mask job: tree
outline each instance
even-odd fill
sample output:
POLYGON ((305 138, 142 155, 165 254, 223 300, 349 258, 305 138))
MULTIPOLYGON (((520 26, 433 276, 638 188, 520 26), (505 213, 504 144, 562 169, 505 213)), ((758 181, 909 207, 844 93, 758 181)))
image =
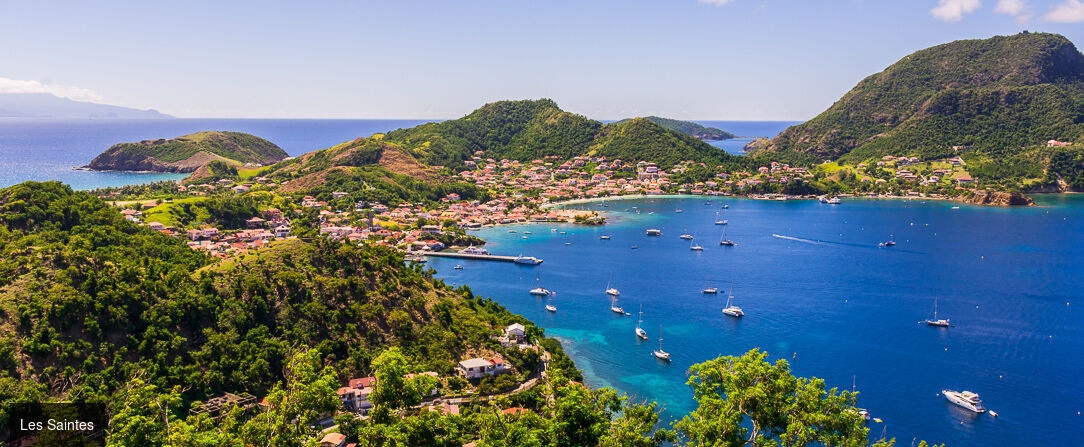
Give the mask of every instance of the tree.
MULTIPOLYGON (((755 349, 739 357, 726 356, 691 366, 689 382, 699 407, 674 425, 692 446, 751 446, 774 445, 789 447, 826 445, 859 447, 867 445, 868 430, 854 408, 856 394, 847 391, 825 390, 823 380, 798 378, 792 375, 786 361, 780 359, 773 364, 766 361, 767 354, 755 349)), ((874 446, 890 446, 895 442, 882 440, 874 446)))
POLYGON ((383 352, 373 360, 374 374, 377 381, 370 399, 377 407, 383 407, 388 410, 397 410, 417 405, 437 386, 437 380, 429 375, 417 375, 409 379, 404 376, 412 372, 409 367, 409 363, 398 347, 392 347, 383 352))

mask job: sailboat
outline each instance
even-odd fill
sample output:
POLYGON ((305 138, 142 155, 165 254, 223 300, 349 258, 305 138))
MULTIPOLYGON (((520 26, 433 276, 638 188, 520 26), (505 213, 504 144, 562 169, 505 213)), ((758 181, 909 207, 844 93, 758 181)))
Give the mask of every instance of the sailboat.
POLYGON ((551 296, 548 301, 547 305, 545 307, 546 310, 550 312, 556 312, 557 308, 552 304, 552 296, 551 296))
POLYGON ((643 340, 647 340, 648 338, 646 331, 641 327, 642 321, 642 303, 640 306, 639 317, 635 331, 637 337, 643 340))
POLYGON ((617 298, 613 297, 611 301, 611 311, 620 315, 624 315, 625 313, 623 308, 617 305, 617 298))
POLYGON ((671 354, 664 351, 662 348, 661 324, 659 330, 660 335, 658 348, 653 351, 654 356, 657 358, 668 362, 671 361, 671 354))
POLYGON ((726 306, 722 311, 723 314, 728 315, 734 317, 740 317, 744 316, 744 312, 741 308, 737 306, 732 304, 733 294, 734 287, 732 282, 732 286, 728 295, 726 306))
POLYGON ((683 230, 683 234, 679 236, 681 239, 685 240, 689 240, 693 239, 693 236, 691 234, 687 233, 687 230, 683 230))
POLYGON ((613 287, 611 287, 612 278, 612 274, 611 273, 610 281, 608 281, 606 290, 605 291, 608 295, 615 296, 615 297, 620 295, 620 294, 619 290, 613 287))
POLYGON ((705 280, 705 283, 703 288, 702 291, 704 294, 717 294, 718 292, 718 288, 714 287, 708 287, 708 280, 705 280))
POLYGON ((727 220, 719 218, 719 213, 717 212, 716 214, 715 225, 725 225, 729 222, 727 220))
POLYGON ((704 248, 693 240, 690 245, 690 250, 697 251, 702 251, 704 248))
POLYGON ((888 241, 882 243, 881 245, 884 246, 893 246, 897 243, 894 242, 894 235, 890 235, 890 237, 888 241))
POLYGON ((536 277, 536 287, 530 290, 531 295, 543 296, 547 296, 552 293, 547 289, 542 286, 540 280, 540 270, 536 277))
POLYGON ((933 313, 933 318, 925 320, 925 324, 929 326, 942 327, 950 327, 951 325, 949 319, 937 319, 937 298, 935 298, 934 308, 933 313))
POLYGON ((724 231, 720 239, 719 244, 723 246, 735 246, 736 244, 732 241, 726 238, 726 229, 724 226, 724 231))

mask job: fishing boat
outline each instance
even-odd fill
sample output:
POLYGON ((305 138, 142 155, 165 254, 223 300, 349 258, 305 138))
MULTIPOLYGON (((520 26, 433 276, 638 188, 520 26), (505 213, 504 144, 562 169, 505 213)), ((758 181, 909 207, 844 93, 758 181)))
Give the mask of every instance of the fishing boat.
POLYGON ((540 277, 540 270, 536 276, 536 287, 530 290, 529 292, 531 295, 542 296, 548 296, 552 293, 548 289, 544 288, 541 284, 540 277))
POLYGON ((661 230, 655 229, 647 229, 646 231, 646 235, 649 236, 660 236, 663 234, 661 230))
POLYGON ((549 300, 549 301, 545 307, 546 310, 550 312, 556 312, 557 308, 552 304, 552 296, 549 300))
POLYGON ((969 410, 978 413, 986 412, 986 410, 978 394, 970 391, 942 390, 942 394, 952 403, 969 410))
POLYGON ((737 306, 732 304, 733 296, 733 291, 734 287, 732 282, 732 286, 728 295, 726 306, 722 311, 723 314, 728 315, 734 317, 743 317, 744 313, 742 309, 737 306))
POLYGON ((733 241, 726 238, 726 228, 724 228, 724 231, 720 239, 719 244, 723 246, 734 246, 736 245, 733 241))
POLYGON ((639 317, 637 323, 636 330, 635 328, 635 333, 637 337, 643 340, 647 340, 648 338, 646 331, 641 327, 642 321, 642 303, 640 306, 639 317))
POLYGON ((663 350, 662 347, 661 324, 659 330, 660 335, 658 348, 653 351, 653 355, 657 358, 668 362, 671 361, 671 354, 663 350))
POLYGON ((934 308, 933 313, 933 317, 925 320, 925 324, 929 326, 940 327, 950 327, 951 325, 949 319, 937 319, 937 309, 938 305, 937 303, 937 299, 935 298, 934 308))
POLYGON ((623 308, 617 305, 617 297, 612 297, 611 302, 611 307, 610 309, 611 311, 620 315, 624 315, 625 313, 623 308))

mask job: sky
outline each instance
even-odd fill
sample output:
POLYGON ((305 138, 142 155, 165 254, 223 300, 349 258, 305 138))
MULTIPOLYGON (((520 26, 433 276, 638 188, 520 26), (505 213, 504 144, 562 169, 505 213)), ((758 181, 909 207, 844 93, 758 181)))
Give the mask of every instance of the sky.
POLYGON ((1084 44, 1084 2, 1078 0, 624 0, 310 1, 40 1, 0 0, 0 92, 48 92, 74 99, 160 111, 180 117, 327 118, 456 118, 490 101, 550 97, 565 109, 600 120, 649 115, 705 120, 806 120, 821 112, 864 77, 880 71, 913 51, 950 41, 1013 34, 1024 30, 1060 33, 1079 45, 1084 44))

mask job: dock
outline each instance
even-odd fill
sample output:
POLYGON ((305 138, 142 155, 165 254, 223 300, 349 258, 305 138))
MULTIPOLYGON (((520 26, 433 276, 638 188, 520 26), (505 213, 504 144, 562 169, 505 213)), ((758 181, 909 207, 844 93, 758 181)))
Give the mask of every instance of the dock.
POLYGON ((457 258, 462 259, 481 260, 517 263, 523 265, 539 265, 543 260, 538 258, 536 262, 517 262, 517 260, 522 258, 535 259, 530 257, 492 255, 480 254, 474 254, 450 252, 414 252, 425 256, 436 257, 457 258))

